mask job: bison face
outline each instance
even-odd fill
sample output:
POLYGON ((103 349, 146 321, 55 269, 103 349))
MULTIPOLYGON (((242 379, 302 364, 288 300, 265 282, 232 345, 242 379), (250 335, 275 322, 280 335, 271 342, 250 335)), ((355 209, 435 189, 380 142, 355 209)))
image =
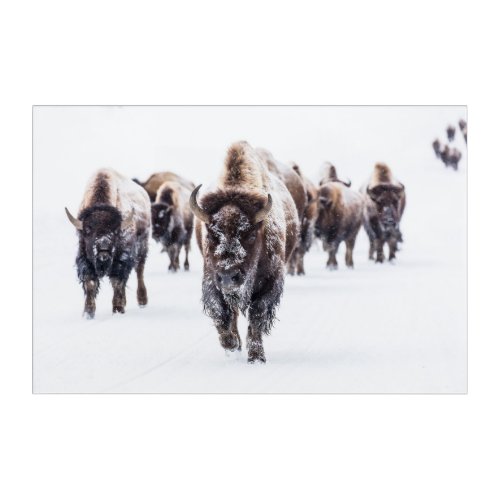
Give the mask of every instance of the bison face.
POLYGON ((169 206, 163 203, 154 203, 151 208, 152 212, 152 236, 154 240, 158 242, 162 240, 167 244, 169 242, 172 230, 173 223, 172 212, 172 207, 169 206))
POLYGON ((225 206, 212 216, 206 226, 206 256, 208 267, 212 273, 212 280, 223 293, 237 294, 245 284, 255 268, 260 253, 262 234, 262 223, 252 224, 248 216, 235 206, 225 206))
POLYGON ((82 211, 78 219, 76 219, 66 210, 69 220, 80 232, 80 236, 84 251, 87 258, 93 265, 98 277, 102 277, 108 273, 111 267, 116 250, 119 244, 122 224, 128 224, 133 216, 133 211, 126 221, 122 221, 121 212, 112 206, 102 205, 88 208, 82 211))
POLYGON ((378 185, 373 188, 368 188, 367 191, 369 196, 376 206, 380 223, 384 232, 392 233, 398 229, 399 219, 399 206, 404 190, 404 186, 386 185, 378 185))

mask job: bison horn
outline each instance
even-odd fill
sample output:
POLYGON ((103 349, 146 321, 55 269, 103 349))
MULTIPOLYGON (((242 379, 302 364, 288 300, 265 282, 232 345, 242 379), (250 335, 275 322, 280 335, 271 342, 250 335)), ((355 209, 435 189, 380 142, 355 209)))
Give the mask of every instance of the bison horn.
POLYGON ((190 199, 190 206, 191 210, 195 216, 199 218, 202 222, 208 223, 209 217, 207 213, 203 211, 203 209, 198 205, 197 198, 197 194, 200 189, 202 185, 200 184, 201 185, 197 186, 191 194, 190 199))
POLYGON ((272 207, 273 201, 272 203, 272 198, 270 194, 268 194, 268 199, 266 204, 262 209, 257 212, 254 218, 254 224, 256 224, 262 221, 266 218, 270 211, 272 207))
POLYGON ((74 225, 76 229, 81 230, 82 230, 83 226, 82 221, 79 220, 74 217, 65 206, 65 210, 68 218, 70 222, 74 225))
POLYGON ((349 188, 349 186, 350 188, 352 183, 351 180, 346 181, 348 182, 342 182, 345 186, 349 188))
POLYGON ((135 210, 133 207, 132 209, 129 213, 129 214, 126 218, 122 220, 121 226, 124 227, 125 227, 131 224, 133 220, 135 214, 135 210))

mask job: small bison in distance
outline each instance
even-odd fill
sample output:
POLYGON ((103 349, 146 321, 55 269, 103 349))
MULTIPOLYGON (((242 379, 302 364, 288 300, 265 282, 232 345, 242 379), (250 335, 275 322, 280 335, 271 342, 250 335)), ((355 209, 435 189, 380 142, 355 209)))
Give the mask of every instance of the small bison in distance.
POLYGON ((150 225, 150 204, 146 191, 126 177, 111 169, 100 169, 89 180, 77 218, 72 215, 66 207, 66 213, 70 221, 78 229, 79 247, 76 261, 78 277, 83 287, 85 298, 84 314, 89 318, 94 318, 96 306, 95 302, 101 279, 105 276, 109 277, 114 291, 112 303, 113 312, 124 313, 126 302, 126 286, 131 270, 136 269, 138 282, 137 299, 140 306, 147 305, 147 293, 144 281, 144 268, 148 250, 148 241, 150 225))
POLYGON ((151 175, 146 182, 142 183, 138 179, 133 179, 133 181, 140 185, 145 189, 148 194, 150 198, 152 204, 156 199, 157 194, 160 187, 164 182, 171 181, 177 182, 182 185, 191 192, 195 187, 193 183, 174 173, 166 171, 157 173, 151 175))
MULTIPOLYGON (((295 261, 297 274, 300 275, 305 275, 304 260, 304 256, 311 248, 314 237, 314 229, 318 213, 317 196, 317 189, 313 182, 311 181, 303 175, 298 165, 294 164, 292 167, 302 179, 306 190, 306 203, 301 223, 300 237, 295 251, 296 257, 295 261)), ((293 256, 291 260, 293 262, 293 256)))
POLYGON ((448 141, 453 142, 455 137, 456 129, 454 126, 450 125, 449 125, 446 130, 448 141))
POLYGON ((318 207, 319 211, 316 223, 316 234, 322 240, 323 248, 328 254, 327 267, 331 269, 337 269, 338 265, 336 256, 340 243, 345 242, 346 248, 345 260, 347 267, 354 268, 353 251, 356 239, 362 223, 363 197, 358 193, 349 188, 347 184, 337 179, 335 168, 332 164, 328 169, 327 175, 322 180, 318 192, 318 207))
MULTIPOLYGON (((296 170, 289 166, 277 161, 270 152, 262 148, 257 148, 256 151, 259 156, 270 173, 280 179, 287 188, 290 193, 295 204, 299 221, 303 220, 305 210, 307 201, 307 195, 305 185, 303 179, 296 170)), ((300 240, 288 262, 288 273, 293 276, 300 268, 301 253, 300 240)), ((303 263, 302 268, 303 271, 303 263)))
POLYGON ((212 318, 218 331, 220 343, 228 351, 241 350, 241 341, 237 327, 238 311, 248 314, 249 325, 247 338, 248 362, 266 362, 262 336, 270 333, 283 290, 286 264, 296 245, 299 229, 299 222, 294 201, 285 185, 275 176, 271 175, 254 149, 247 142, 237 142, 229 148, 217 191, 206 193, 198 203, 197 196, 200 186, 193 191, 190 202, 192 211, 196 217, 196 236, 203 256, 204 266, 202 286, 202 300, 206 314, 212 318))
POLYGON ((365 198, 363 214, 363 222, 370 242, 369 259, 373 260, 376 253, 375 261, 380 263, 384 261, 384 254, 383 248, 386 242, 389 247, 389 260, 396 258, 397 244, 403 240, 399 227, 406 203, 406 197, 404 185, 396 180, 388 166, 384 164, 377 164, 369 183, 360 189, 365 198))
POLYGON ((459 127, 462 133, 466 144, 467 144, 467 123, 465 120, 461 119, 459 122, 459 127))
POLYGON ((185 253, 184 269, 189 271, 189 263, 188 256, 190 249, 190 243, 193 230, 193 215, 190 209, 189 202, 191 191, 177 181, 167 181, 162 184, 158 191, 155 202, 151 205, 152 221, 152 236, 155 241, 161 243, 165 252, 169 255, 170 264, 168 269, 175 272, 180 269, 179 258, 181 249, 184 245, 185 253))

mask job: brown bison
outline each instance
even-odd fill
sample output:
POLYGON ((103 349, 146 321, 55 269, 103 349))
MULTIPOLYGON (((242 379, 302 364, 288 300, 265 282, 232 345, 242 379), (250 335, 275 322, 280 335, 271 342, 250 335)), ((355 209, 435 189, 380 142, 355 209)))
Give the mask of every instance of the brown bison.
POLYGON ((315 229, 316 235, 322 240, 323 248, 328 253, 327 268, 336 270, 338 266, 336 256, 340 242, 345 242, 346 248, 345 261, 347 266, 351 268, 354 266, 353 259, 353 251, 356 239, 362 223, 363 197, 358 193, 350 189, 350 185, 338 180, 334 165, 330 165, 320 184, 318 191, 318 207, 319 211, 315 229))
POLYGON ((143 187, 149 195, 152 204, 156 199, 157 194, 160 187, 164 182, 171 181, 177 182, 182 185, 191 192, 194 189, 195 185, 191 182, 176 174, 171 172, 160 172, 151 175, 148 180, 143 183, 136 179, 132 180, 143 187))
POLYGON ((442 152, 441 144, 439 140, 440 139, 435 139, 432 144, 432 147, 435 154, 436 158, 441 159, 441 150, 442 152))
POLYGON ((462 133, 466 144, 467 144, 467 123, 465 120, 461 119, 459 122, 459 127, 462 133))
POLYGON ((398 242, 402 241, 402 235, 399 227, 406 203, 406 197, 404 185, 396 180, 388 166, 384 164, 377 164, 369 183, 360 189, 365 198, 363 214, 363 222, 370 242, 369 259, 373 259, 376 252, 376 262, 384 262, 384 243, 389 245, 389 260, 393 260, 396 256, 398 242))
POLYGON ((193 215, 190 209, 189 202, 191 191, 177 181, 166 181, 159 187, 155 202, 151 205, 152 221, 152 236, 154 240, 162 244, 164 250, 169 256, 170 264, 168 269, 175 272, 180 269, 179 258, 181 249, 184 245, 185 253, 184 269, 189 271, 189 263, 188 256, 190 249, 190 243, 193 230, 193 215))
POLYGON ((441 159, 447 168, 449 166, 456 170, 458 169, 458 165, 461 159, 462 155, 460 151, 456 148, 451 148, 447 145, 445 145, 440 154, 441 159))
POLYGON ((125 313, 126 300, 126 286, 131 270, 136 269, 138 282, 137 299, 140 306, 147 305, 147 293, 144 281, 144 268, 148 250, 148 240, 150 224, 150 204, 146 191, 128 178, 111 169, 100 169, 89 180, 77 218, 72 215, 66 207, 66 213, 70 221, 78 229, 79 243, 78 254, 76 260, 78 278, 83 287, 85 298, 84 315, 92 319, 95 314, 95 300, 99 289, 100 279, 108 275, 114 292, 112 303, 113 312, 125 313))
MULTIPOLYGON (((300 234, 298 243, 290 262, 294 262, 296 267, 296 271, 298 275, 305 275, 304 260, 305 254, 310 250, 314 237, 314 233, 315 225, 318 213, 317 196, 318 191, 314 183, 303 175, 298 165, 294 164, 293 168, 301 178, 304 184, 306 191, 306 203, 302 217, 300 234)), ((293 274, 293 268, 291 274, 293 274)))
POLYGON ((223 348, 230 351, 241 350, 241 342, 237 327, 238 311, 248 314, 249 325, 247 339, 248 359, 249 363, 266 361, 262 340, 262 336, 270 333, 282 295, 286 264, 296 244, 299 230, 299 222, 294 202, 287 188, 276 176, 270 175, 257 152, 247 142, 237 142, 229 148, 217 190, 205 194, 198 203, 197 194, 201 185, 192 192, 190 202, 191 208, 196 218, 196 235, 204 262, 202 289, 202 300, 206 314, 213 319, 223 348))
POLYGON ((454 126, 450 125, 449 125, 446 130, 448 141, 453 142, 455 137, 456 129, 454 126))
MULTIPOLYGON (((277 176, 285 185, 289 191, 294 201, 297 211, 299 221, 303 221, 307 200, 307 193, 303 178, 299 174, 295 169, 276 160, 270 152, 262 148, 257 148, 256 151, 271 174, 277 176)), ((294 275, 295 271, 299 269, 300 255, 300 238, 297 246, 288 262, 288 273, 294 275)))

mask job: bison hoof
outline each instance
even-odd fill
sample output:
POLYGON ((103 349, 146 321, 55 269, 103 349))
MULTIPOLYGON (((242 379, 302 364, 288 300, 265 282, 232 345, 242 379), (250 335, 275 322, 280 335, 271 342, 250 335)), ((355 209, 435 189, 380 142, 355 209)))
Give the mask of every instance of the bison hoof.
POLYGON ((334 264, 328 264, 327 267, 328 270, 336 270, 338 269, 338 265, 334 264))
POLYGON ((253 364, 257 363, 264 364, 266 363, 266 359, 264 353, 262 352, 260 353, 249 353, 248 358, 248 362, 249 364, 253 364))
POLYGON ((185 271, 189 271, 189 263, 185 263, 184 265, 184 269, 185 271))
POLYGON ((125 313, 125 309, 123 305, 122 307, 121 305, 119 306, 113 306, 113 313, 118 313, 123 314, 125 313))
POLYGON ((225 350, 230 351, 241 350, 241 347, 240 342, 237 336, 230 334, 228 335, 220 335, 219 338, 221 345, 225 350))
POLYGON ((94 319, 95 315, 95 311, 84 311, 83 316, 85 319, 89 320, 94 319))

